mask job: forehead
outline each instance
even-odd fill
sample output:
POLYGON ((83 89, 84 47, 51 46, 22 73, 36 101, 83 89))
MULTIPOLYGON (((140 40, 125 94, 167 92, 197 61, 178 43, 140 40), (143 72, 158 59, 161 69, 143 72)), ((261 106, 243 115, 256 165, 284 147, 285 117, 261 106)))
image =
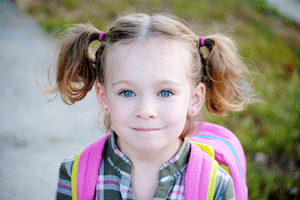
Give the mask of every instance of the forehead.
POLYGON ((179 41, 175 41, 158 38, 149 38, 145 39, 143 38, 129 43, 112 45, 107 51, 106 58, 106 69, 107 81, 117 78, 137 78, 137 79, 149 77, 154 80, 156 78, 172 78, 170 79, 178 78, 180 79, 187 78, 187 71, 190 67, 191 60, 191 56, 184 43, 179 41))

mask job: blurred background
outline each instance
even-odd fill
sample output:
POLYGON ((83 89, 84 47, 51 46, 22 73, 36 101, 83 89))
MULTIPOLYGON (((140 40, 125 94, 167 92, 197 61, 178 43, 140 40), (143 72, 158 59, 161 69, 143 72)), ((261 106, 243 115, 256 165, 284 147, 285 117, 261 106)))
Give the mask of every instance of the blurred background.
POLYGON ((169 13, 184 19, 197 34, 203 36, 217 32, 221 32, 233 37, 238 44, 239 52, 253 74, 253 83, 261 102, 246 107, 245 112, 229 113, 227 117, 217 117, 206 114, 206 120, 223 125, 233 131, 241 141, 247 157, 247 181, 249 192, 249 199, 284 199, 293 200, 300 199, 300 126, 299 122, 300 100, 300 0, 150 0, 32 0, 0 0, 0 149, 0 199, 54 199, 60 162, 103 135, 96 121, 100 111, 93 91, 83 100, 71 106, 64 105, 59 97, 50 102, 51 96, 42 95, 36 84, 47 85, 45 73, 56 50, 56 39, 53 33, 69 24, 91 22, 100 30, 106 31, 111 23, 120 15, 138 12, 147 13, 169 13))

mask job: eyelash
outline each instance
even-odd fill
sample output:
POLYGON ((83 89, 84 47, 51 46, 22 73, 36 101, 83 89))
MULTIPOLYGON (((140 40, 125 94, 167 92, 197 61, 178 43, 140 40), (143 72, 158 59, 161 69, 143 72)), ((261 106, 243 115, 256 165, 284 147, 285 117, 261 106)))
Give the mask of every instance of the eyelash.
MULTIPOLYGON (((119 95, 124 96, 122 97, 128 98, 136 96, 134 92, 129 90, 124 90, 120 92, 119 91, 119 95)), ((169 97, 175 94, 174 93, 174 92, 170 90, 163 90, 159 92, 158 96, 165 98, 169 97), (164 93, 168 93, 168 96, 165 96, 161 94, 164 93)))
POLYGON ((121 95, 126 98, 133 97, 131 96, 127 96, 124 94, 128 93, 126 94, 131 93, 131 95, 135 96, 137 95, 133 94, 135 93, 129 90, 124 90, 120 92, 119 95, 121 95))
POLYGON ((165 97, 169 97, 173 95, 175 95, 173 94, 175 93, 170 90, 163 90, 159 92, 159 96, 162 97, 167 98, 165 97), (170 95, 166 96, 162 96, 161 94, 163 93, 167 93, 170 95))

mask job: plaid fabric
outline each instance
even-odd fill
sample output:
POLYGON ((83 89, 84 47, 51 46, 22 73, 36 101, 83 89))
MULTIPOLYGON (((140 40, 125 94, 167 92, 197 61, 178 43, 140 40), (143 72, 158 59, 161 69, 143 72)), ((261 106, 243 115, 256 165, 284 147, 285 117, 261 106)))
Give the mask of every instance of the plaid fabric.
POLYGON ((217 172, 216 188, 214 196, 214 200, 235 200, 234 191, 233 181, 231 177, 223 168, 219 167, 219 169, 217 172))
MULTIPOLYGON (((134 199, 132 191, 131 180, 131 165, 130 161, 118 148, 115 141, 115 135, 112 135, 107 142, 101 163, 98 181, 96 186, 95 199, 97 200, 102 199, 117 199, 132 200, 134 199)), ((159 184, 152 200, 160 200, 164 199, 171 200, 177 200, 184 199, 184 183, 185 173, 190 151, 190 144, 187 139, 185 139, 178 153, 169 161, 160 168, 159 179, 159 184)), ((75 157, 73 156, 63 162, 60 168, 59 179, 56 197, 56 199, 71 199, 71 191, 70 180, 72 165, 75 157)), ((216 190, 214 199, 223 200, 229 200, 234 199, 234 191, 232 179, 225 170, 219 168, 217 175, 216 190)))
MULTIPOLYGON (((103 160, 101 164, 100 171, 99 180, 96 187, 96 193, 97 199, 123 199, 132 200, 134 199, 132 191, 131 178, 131 162, 118 148, 115 141, 116 135, 109 138, 103 160)), ((184 189, 182 178, 187 165, 189 154, 190 147, 187 138, 178 152, 171 160, 166 163, 160 168, 159 179, 159 184, 153 199, 157 200, 162 199, 183 199, 184 189)))

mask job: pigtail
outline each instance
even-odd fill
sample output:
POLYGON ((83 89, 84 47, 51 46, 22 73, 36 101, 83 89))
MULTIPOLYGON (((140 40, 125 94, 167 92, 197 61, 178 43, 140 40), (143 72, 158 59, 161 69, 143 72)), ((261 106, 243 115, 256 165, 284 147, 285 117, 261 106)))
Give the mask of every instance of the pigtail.
POLYGON ((214 114, 219 115, 225 115, 227 111, 238 111, 242 109, 245 103, 249 103, 251 100, 250 93, 251 89, 246 78, 249 73, 247 69, 237 55, 237 51, 236 47, 232 41, 227 37, 219 35, 213 35, 205 38, 205 42, 204 46, 208 49, 207 57, 201 56, 202 62, 204 66, 203 74, 204 74, 202 83, 203 81, 206 86, 206 104, 208 111, 214 114))
POLYGON ((97 40, 99 35, 100 31, 95 28, 91 25, 87 24, 78 24, 64 32, 59 35, 61 43, 59 52, 58 59, 56 75, 56 87, 53 92, 60 92, 61 98, 65 103, 70 105, 84 98, 88 92, 92 89, 96 79, 96 71, 94 65, 95 58, 89 55, 89 45, 92 41, 97 40))

